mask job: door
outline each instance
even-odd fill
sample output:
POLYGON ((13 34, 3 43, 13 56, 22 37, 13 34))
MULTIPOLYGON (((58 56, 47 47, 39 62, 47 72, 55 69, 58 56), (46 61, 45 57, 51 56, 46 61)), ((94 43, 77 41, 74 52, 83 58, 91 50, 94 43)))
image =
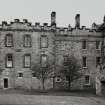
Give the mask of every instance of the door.
POLYGON ((6 78, 4 78, 4 88, 8 88, 8 79, 6 78))

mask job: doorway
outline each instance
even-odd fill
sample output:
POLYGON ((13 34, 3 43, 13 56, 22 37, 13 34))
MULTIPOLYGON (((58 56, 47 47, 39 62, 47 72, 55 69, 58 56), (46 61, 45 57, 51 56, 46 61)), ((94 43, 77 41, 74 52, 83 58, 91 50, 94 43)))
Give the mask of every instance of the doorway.
POLYGON ((4 78, 4 88, 8 88, 8 79, 6 78, 4 78))
POLYGON ((102 89, 102 93, 105 97, 105 81, 103 81, 102 83, 101 81, 102 89))

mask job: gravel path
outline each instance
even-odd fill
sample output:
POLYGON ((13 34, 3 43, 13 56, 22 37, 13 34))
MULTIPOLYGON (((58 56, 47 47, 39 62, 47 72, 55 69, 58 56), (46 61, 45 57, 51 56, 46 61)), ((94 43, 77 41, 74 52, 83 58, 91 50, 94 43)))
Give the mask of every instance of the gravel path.
POLYGON ((100 97, 84 97, 68 96, 53 96, 37 95, 27 95, 11 94, 2 94, 4 95, 0 95, 0 105, 105 105, 105 99, 100 97))

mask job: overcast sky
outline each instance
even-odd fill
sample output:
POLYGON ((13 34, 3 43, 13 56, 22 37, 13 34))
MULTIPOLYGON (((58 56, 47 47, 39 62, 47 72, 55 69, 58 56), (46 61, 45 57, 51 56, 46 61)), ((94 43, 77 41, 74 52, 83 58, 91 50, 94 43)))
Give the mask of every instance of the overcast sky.
POLYGON ((56 13, 56 18, 57 26, 68 26, 68 24, 72 24, 70 25, 73 26, 75 25, 75 14, 79 13, 81 18, 81 26, 84 25, 88 27, 90 27, 93 22, 95 22, 99 24, 103 22, 103 18, 105 14, 105 0, 0 0, 0 23, 5 20, 9 22, 16 18, 19 18, 21 20, 25 18, 30 19, 28 20, 34 24, 36 22, 40 22, 41 24, 45 22, 48 22, 50 25, 50 15, 52 11, 55 11, 56 13))

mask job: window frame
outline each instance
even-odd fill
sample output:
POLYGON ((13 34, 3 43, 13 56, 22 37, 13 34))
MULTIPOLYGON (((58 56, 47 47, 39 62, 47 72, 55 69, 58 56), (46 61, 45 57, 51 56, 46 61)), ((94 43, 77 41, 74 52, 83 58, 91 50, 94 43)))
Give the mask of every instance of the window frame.
POLYGON ((25 34, 23 37, 23 43, 24 41, 23 45, 25 48, 29 48, 32 47, 32 38, 30 34, 25 34), (30 46, 26 45, 26 41, 25 38, 29 41, 29 43, 28 41, 29 45, 30 46), (28 40, 28 38, 29 38, 29 39, 28 40))
POLYGON ((24 54, 23 63, 24 66, 22 67, 27 68, 31 68, 31 54, 24 54), (28 56, 30 57, 30 65, 28 66, 25 65, 25 57, 28 56))
POLYGON ((90 85, 90 75, 85 75, 85 85, 90 85), (88 77, 88 81, 87 83, 86 77, 88 77))
POLYGON ((5 67, 8 68, 13 68, 13 58, 13 54, 9 53, 7 55, 6 53, 5 62, 5 67), (11 59, 12 65, 12 66, 9 67, 7 63, 8 61, 8 56, 11 55, 12 57, 12 61, 11 59))
POLYGON ((48 64, 48 55, 44 54, 43 54, 40 56, 40 60, 41 68, 47 68, 48 64), (42 57, 46 57, 46 66, 42 66, 42 57))
POLYGON ((6 34, 5 39, 5 47, 13 47, 14 46, 13 43, 13 34, 6 34), (11 45, 8 44, 8 38, 11 37, 11 45))
POLYGON ((47 35, 41 35, 40 40, 40 48, 48 48, 48 39, 47 35), (43 43, 42 38, 46 38, 46 46, 45 47, 41 44, 43 43))

